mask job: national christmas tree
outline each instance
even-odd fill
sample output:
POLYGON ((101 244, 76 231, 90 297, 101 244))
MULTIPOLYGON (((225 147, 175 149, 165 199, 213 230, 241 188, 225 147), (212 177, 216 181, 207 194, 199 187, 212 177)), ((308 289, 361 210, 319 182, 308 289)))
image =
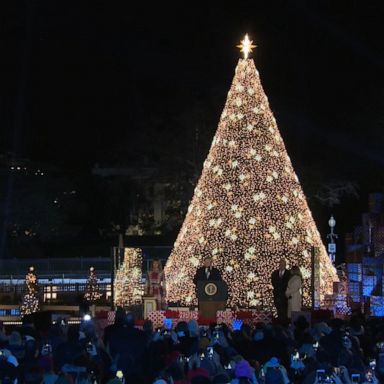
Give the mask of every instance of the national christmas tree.
POLYGON ((142 254, 140 249, 136 248, 125 248, 124 255, 124 259, 117 271, 114 282, 115 292, 115 299, 114 301, 116 306, 127 307, 132 305, 141 303, 143 294, 142 273, 141 274, 142 266, 142 254))
POLYGON ((89 271, 89 275, 86 287, 86 289, 84 297, 88 302, 92 304, 96 302, 101 296, 101 292, 100 294, 98 283, 98 279, 94 267, 90 267, 89 271))
POLYGON ((304 278, 303 287, 303 305, 311 305, 311 251, 316 248, 320 265, 319 300, 333 291, 333 282, 337 280, 336 272, 327 254, 298 179, 292 165, 260 81, 259 74, 252 59, 247 56, 254 46, 247 36, 240 44, 245 57, 239 60, 234 77, 219 124, 183 224, 165 268, 168 302, 179 302, 185 305, 196 303, 195 287, 192 281, 197 268, 202 265, 203 259, 208 256, 213 257, 213 264, 220 269, 229 289, 228 304, 232 306, 273 308, 271 273, 277 268, 282 257, 286 258, 289 266, 300 266, 304 278))
POLYGON ((37 278, 33 266, 31 266, 27 274, 25 279, 26 287, 26 291, 24 295, 22 304, 20 310, 22 316, 28 315, 38 311, 39 309, 38 285, 37 278))

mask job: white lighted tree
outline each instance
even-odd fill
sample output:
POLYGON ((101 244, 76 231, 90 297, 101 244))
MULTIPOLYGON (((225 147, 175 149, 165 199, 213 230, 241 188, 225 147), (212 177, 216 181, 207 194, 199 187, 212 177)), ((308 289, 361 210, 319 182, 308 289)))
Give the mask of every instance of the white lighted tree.
POLYGON ((127 307, 132 305, 141 303, 143 294, 142 273, 142 254, 141 249, 135 248, 125 248, 124 255, 124 259, 116 274, 114 282, 115 292, 115 305, 123 307, 127 307))
POLYGON ((92 265, 89 270, 89 275, 88 279, 84 296, 87 301, 92 304, 99 300, 102 295, 99 289, 98 282, 98 280, 95 269, 92 265))
POLYGON ((193 275, 205 256, 213 256, 214 263, 221 271, 229 287, 229 304, 244 307, 262 306, 270 309, 273 305, 270 278, 272 271, 277 268, 281 257, 285 257, 290 266, 297 265, 301 267, 304 276, 303 295, 304 304, 309 305, 311 300, 310 284, 312 247, 317 248, 320 261, 320 300, 327 293, 332 293, 333 281, 337 280, 336 272, 327 255, 300 184, 292 165, 260 81, 253 59, 247 57, 254 47, 247 35, 240 46, 245 55, 238 63, 233 81, 209 152, 185 219, 165 268, 168 302, 196 303, 193 275))

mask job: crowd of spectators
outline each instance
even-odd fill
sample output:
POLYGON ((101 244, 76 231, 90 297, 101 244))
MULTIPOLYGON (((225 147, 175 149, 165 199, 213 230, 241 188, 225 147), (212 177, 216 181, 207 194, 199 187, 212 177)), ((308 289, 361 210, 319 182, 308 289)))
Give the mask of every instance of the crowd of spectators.
POLYGON ((299 317, 294 323, 288 326, 259 323, 252 327, 239 321, 231 327, 213 324, 201 328, 196 321, 180 322, 174 327, 167 321, 163 327, 154 329, 151 321, 145 321, 140 328, 136 326, 134 316, 118 307, 116 312, 115 323, 105 328, 103 334, 97 332, 92 318, 77 325, 70 325, 60 319, 45 332, 38 332, 27 320, 20 328, 0 329, 0 384, 26 383, 31 384, 96 384, 145 383, 168 384, 253 384, 258 383, 277 384, 300 383, 380 383, 384 377, 384 323, 377 319, 367 319, 356 313, 347 321, 339 319, 311 324, 303 317, 299 317))

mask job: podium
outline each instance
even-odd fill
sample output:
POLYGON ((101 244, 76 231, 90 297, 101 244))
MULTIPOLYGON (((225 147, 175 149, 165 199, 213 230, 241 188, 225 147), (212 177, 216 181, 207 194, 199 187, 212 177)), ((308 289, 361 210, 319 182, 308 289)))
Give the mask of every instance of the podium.
POLYGON ((208 280, 197 281, 197 295, 200 315, 207 318, 215 318, 217 310, 225 310, 227 299, 228 293, 228 289, 227 285, 224 281, 208 280))
POLYGON ((143 296, 144 312, 143 317, 144 315, 144 319, 147 319, 150 312, 155 311, 159 308, 157 308, 157 303, 155 297, 151 296, 143 296))

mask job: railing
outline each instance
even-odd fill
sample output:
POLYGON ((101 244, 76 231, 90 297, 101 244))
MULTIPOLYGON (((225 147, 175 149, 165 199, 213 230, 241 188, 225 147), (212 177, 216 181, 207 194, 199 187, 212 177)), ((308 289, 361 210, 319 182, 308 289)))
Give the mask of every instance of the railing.
MULTIPOLYGON (((0 259, 0 279, 24 279, 25 276, 30 266, 33 265, 36 271, 38 278, 42 279, 63 278, 87 278, 89 273, 89 267, 95 267, 98 278, 104 278, 111 277, 112 257, 97 257, 91 258, 80 257, 78 258, 65 258, 27 259, 0 259)), ((143 255, 143 264, 142 269, 144 273, 148 270, 152 259, 157 258, 164 264, 171 251, 172 247, 166 246, 141 246, 137 248, 142 249, 143 255)))
MULTIPOLYGON (((87 285, 86 283, 65 283, 63 284, 39 284, 38 289, 40 293, 52 292, 59 293, 65 293, 69 292, 74 293, 84 293, 86 289, 87 285)), ((4 284, 0 284, 0 294, 18 294, 22 295, 25 291, 25 285, 13 284, 14 285, 4 284)), ((107 292, 110 288, 110 283, 98 283, 98 288, 101 294, 107 292)))
POLYGON ((0 259, 0 278, 2 279, 14 277, 25 276, 30 266, 34 266, 39 278, 47 278, 60 277, 64 276, 68 278, 82 276, 86 278, 88 275, 90 266, 94 266, 100 278, 106 277, 110 277, 111 263, 111 258, 61 258, 59 259, 37 259, 33 260, 15 259, 0 259))

